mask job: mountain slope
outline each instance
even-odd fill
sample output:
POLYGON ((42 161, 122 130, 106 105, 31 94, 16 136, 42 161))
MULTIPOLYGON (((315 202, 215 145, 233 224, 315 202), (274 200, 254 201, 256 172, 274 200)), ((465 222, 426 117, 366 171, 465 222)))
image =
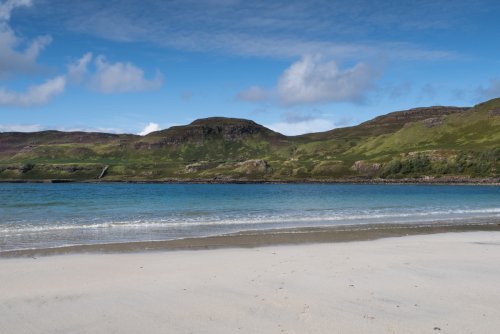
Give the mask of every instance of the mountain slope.
POLYGON ((185 126, 177 126, 143 136, 96 133, 47 131, 32 133, 0 133, 0 180, 26 180, 49 179, 90 180, 103 176, 102 180, 163 180, 167 179, 186 180, 300 180, 315 179, 324 180, 352 178, 392 178, 434 176, 459 177, 498 177, 500 168, 500 98, 470 108, 456 107, 429 107, 389 113, 356 126, 291 137, 280 134, 249 120, 218 117, 197 120, 185 126))

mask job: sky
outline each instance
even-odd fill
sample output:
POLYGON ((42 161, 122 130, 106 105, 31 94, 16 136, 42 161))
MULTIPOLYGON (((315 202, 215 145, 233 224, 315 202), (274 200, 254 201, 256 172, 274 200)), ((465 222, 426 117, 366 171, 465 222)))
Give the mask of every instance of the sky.
POLYGON ((77 1, 55 0, 0 0, 0 131, 78 130, 141 134, 191 122, 195 119, 214 116, 248 118, 288 136, 354 125, 389 112, 423 106, 440 105, 470 106, 500 95, 500 2, 496 0, 420 0, 379 1, 365 0, 254 1, 232 0, 179 1, 145 0, 87 0, 77 1))

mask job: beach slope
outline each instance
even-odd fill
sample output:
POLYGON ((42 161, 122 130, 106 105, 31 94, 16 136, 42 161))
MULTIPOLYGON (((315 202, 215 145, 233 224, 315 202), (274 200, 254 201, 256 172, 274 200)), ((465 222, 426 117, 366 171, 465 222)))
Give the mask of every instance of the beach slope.
POLYGON ((500 307, 500 232, 466 232, 423 235, 352 242, 225 249, 108 254, 78 254, 25 258, 0 258, 0 327, 2 333, 234 333, 497 333, 500 326, 498 314, 500 307))

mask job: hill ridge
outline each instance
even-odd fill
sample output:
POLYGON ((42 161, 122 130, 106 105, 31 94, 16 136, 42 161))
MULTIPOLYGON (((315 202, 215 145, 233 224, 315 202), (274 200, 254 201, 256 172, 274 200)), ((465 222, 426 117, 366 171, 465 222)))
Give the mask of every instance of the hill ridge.
POLYGON ((97 179, 105 165, 109 167, 103 181, 134 180, 162 180, 166 179, 187 180, 199 179, 204 180, 222 179, 239 180, 333 180, 341 178, 385 178, 393 179, 411 177, 498 177, 500 169, 500 99, 495 99, 470 107, 435 106, 414 108, 382 115, 354 126, 295 136, 285 136, 251 120, 227 117, 211 117, 198 119, 186 125, 175 126, 143 136, 127 134, 111 134, 91 132, 69 132, 47 131, 28 133, 8 132, 0 134, 0 180, 28 180, 51 179, 86 180, 97 179))

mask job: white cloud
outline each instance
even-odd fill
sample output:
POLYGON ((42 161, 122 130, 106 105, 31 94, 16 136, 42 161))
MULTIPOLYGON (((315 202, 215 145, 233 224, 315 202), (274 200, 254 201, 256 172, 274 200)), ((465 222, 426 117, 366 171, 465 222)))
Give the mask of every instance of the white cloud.
POLYGON ((27 73, 34 72, 39 67, 36 61, 39 54, 52 40, 50 36, 41 36, 32 41, 28 47, 21 51, 17 50, 19 44, 21 44, 21 41, 9 27, 0 27, 0 49, 2 50, 0 53, 0 78, 4 78, 10 75, 20 73, 27 73))
POLYGON ((332 58, 345 60, 375 58, 397 59, 410 61, 415 60, 424 60, 428 61, 454 59, 460 55, 449 51, 424 49, 420 46, 411 43, 395 42, 363 43, 346 43, 330 41, 303 39, 296 37, 285 38, 273 37, 268 38, 249 34, 243 34, 227 33, 203 48, 201 46, 205 44, 204 40, 211 40, 210 36, 200 36, 200 40, 172 45, 172 41, 160 42, 162 46, 171 46, 191 49, 195 51, 203 51, 211 48, 231 54, 246 56, 281 58, 289 59, 306 54, 322 54, 332 58))
POLYGON ((95 61, 96 71, 91 80, 91 88, 103 93, 111 93, 134 92, 152 90, 160 88, 163 83, 163 76, 159 73, 152 79, 146 79, 144 76, 144 71, 131 63, 123 62, 109 63, 104 56, 98 56, 95 61))
POLYGON ((92 53, 88 52, 75 62, 69 65, 68 68, 68 74, 67 74, 70 81, 76 83, 80 83, 85 77, 88 73, 88 65, 91 61, 93 56, 92 53))
POLYGON ((43 130, 42 126, 38 124, 0 124, 0 132, 35 132, 43 130))
POLYGON ((164 80, 162 74, 158 72, 154 78, 150 79, 146 79, 142 69, 129 62, 118 62, 114 63, 108 62, 104 56, 100 55, 95 58, 93 71, 88 69, 94 59, 92 53, 86 53, 79 59, 68 66, 68 77, 72 83, 83 83, 91 89, 105 94, 114 93, 135 92, 159 89, 163 84, 164 80))
POLYGON ((152 132, 158 131, 161 130, 160 125, 156 123, 150 122, 143 128, 144 129, 137 134, 143 136, 144 136, 152 132))
POLYGON ((291 136, 303 134, 307 133, 318 132, 326 131, 335 128, 335 124, 331 120, 320 118, 315 118, 291 123, 289 122, 280 122, 272 124, 265 126, 271 129, 282 134, 291 136))
POLYGON ((117 134, 120 133, 125 133, 122 129, 110 127, 93 127, 81 126, 75 125, 77 126, 45 126, 40 130, 53 130, 65 132, 88 132, 109 133, 117 134))
POLYGON ((3 89, 5 88, 0 88, 0 106, 17 106, 26 107, 36 105, 40 105, 48 103, 53 97, 63 92, 66 84, 66 80, 64 76, 58 76, 39 85, 30 86, 25 92, 19 92, 3 89))
POLYGON ((377 76, 366 64, 360 63, 349 69, 341 70, 338 66, 335 61, 326 61, 320 56, 315 56, 307 55, 300 60, 292 64, 282 75, 279 80, 277 90, 280 101, 286 104, 315 103, 321 102, 344 101, 348 101, 352 102, 361 100, 366 92, 371 88, 372 82, 377 76))
POLYGON ((445 50, 431 49, 420 44, 403 43, 393 39, 393 31, 419 31, 429 29, 463 28, 465 21, 470 23, 471 11, 477 13, 487 6, 487 1, 480 0, 454 1, 444 0, 411 2, 412 11, 407 10, 408 4, 397 2, 380 3, 368 0, 359 0, 353 5, 346 1, 302 1, 298 0, 256 1, 126 1, 124 6, 119 0, 108 7, 98 0, 76 1, 52 0, 53 6, 48 6, 37 11, 37 16, 52 15, 52 21, 70 31, 76 31, 118 41, 129 41, 148 42, 165 47, 191 51, 212 52, 251 56, 287 58, 320 52, 336 59, 364 59, 382 56, 392 59, 446 59, 456 55, 445 50), (366 39, 375 35, 381 37, 374 40, 366 39))
POLYGON ((23 0, 10 0, 0 4, 0 78, 4 78, 10 75, 20 73, 29 73, 35 71, 38 67, 36 61, 40 53, 52 40, 50 36, 40 36, 28 43, 16 35, 14 31, 10 27, 8 23, 12 10, 18 7, 31 5, 31 1, 23 0), (22 49, 20 47, 26 44, 29 44, 22 49))
POLYGON ((480 99, 489 99, 496 98, 500 97, 500 79, 496 78, 490 80, 489 85, 485 87, 481 86, 477 88, 477 94, 480 99))
POLYGON ((17 7, 27 6, 31 6, 32 4, 32 0, 8 0, 1 3, 0 4, 0 22, 9 20, 12 10, 16 8, 17 7))
POLYGON ((241 101, 254 102, 264 101, 268 99, 271 95, 263 87, 259 86, 253 86, 241 92, 237 95, 237 99, 241 101))
MULTIPOLYGON (((28 42, 17 36, 10 26, 9 22, 13 9, 20 7, 28 7, 32 5, 32 0, 8 0, 0 3, 0 79, 16 74, 23 73, 30 73, 36 71, 38 67, 37 60, 40 53, 53 39, 49 36, 40 36, 28 42)), ((63 92, 65 88, 65 76, 58 76, 41 84, 29 86, 25 92, 19 92, 0 87, 0 106, 20 106, 24 107, 44 104, 50 101, 54 96, 63 92)))
POLYGON ((35 132, 49 130, 54 130, 68 132, 89 132, 112 133, 125 133, 122 129, 115 128, 101 127, 96 128, 88 127, 69 127, 53 126, 55 127, 47 126, 43 126, 39 124, 0 124, 0 132, 35 132))

